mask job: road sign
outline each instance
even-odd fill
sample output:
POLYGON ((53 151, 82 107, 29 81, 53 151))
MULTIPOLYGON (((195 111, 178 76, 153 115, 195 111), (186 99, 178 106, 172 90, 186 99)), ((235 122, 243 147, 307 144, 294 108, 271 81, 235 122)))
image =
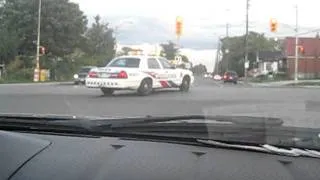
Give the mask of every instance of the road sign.
POLYGON ((249 67, 249 61, 245 62, 245 69, 248 69, 249 67))
POLYGON ((182 57, 180 55, 176 55, 178 56, 175 56, 175 64, 181 64, 182 62, 182 57))

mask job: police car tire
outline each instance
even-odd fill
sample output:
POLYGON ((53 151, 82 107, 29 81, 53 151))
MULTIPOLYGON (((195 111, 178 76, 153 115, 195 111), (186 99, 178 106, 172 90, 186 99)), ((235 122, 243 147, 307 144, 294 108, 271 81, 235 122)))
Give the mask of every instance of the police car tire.
POLYGON ((184 77, 182 81, 182 85, 181 83, 179 90, 180 89, 181 92, 188 92, 190 88, 190 78, 188 77, 184 77))
POLYGON ((138 94, 142 96, 145 96, 151 94, 152 90, 153 92, 152 84, 152 80, 150 79, 146 79, 142 80, 142 81, 138 89, 138 94))
POLYGON ((113 89, 107 88, 101 88, 101 92, 102 91, 104 95, 112 95, 114 91, 113 89))

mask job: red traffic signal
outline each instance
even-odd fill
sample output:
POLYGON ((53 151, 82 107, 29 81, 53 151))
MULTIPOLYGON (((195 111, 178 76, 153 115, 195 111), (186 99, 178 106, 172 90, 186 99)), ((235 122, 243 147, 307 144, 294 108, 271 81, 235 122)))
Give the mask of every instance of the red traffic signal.
POLYGON ((181 36, 182 32, 182 27, 183 29, 182 25, 183 26, 182 18, 181 17, 177 17, 176 20, 176 34, 177 36, 181 36))
POLYGON ((305 50, 303 46, 298 46, 298 51, 300 54, 304 54, 305 52, 305 50))
POLYGON ((47 52, 46 51, 45 47, 41 46, 40 45, 39 51, 41 55, 43 55, 47 52))
POLYGON ((276 32, 278 27, 278 23, 276 19, 271 19, 270 22, 270 31, 272 32, 276 32))

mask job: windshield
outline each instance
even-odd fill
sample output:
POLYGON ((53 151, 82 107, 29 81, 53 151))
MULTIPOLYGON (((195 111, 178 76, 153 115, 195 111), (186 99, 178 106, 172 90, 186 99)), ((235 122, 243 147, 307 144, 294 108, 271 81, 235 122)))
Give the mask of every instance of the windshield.
MULTIPOLYGON (((213 116, 238 116, 268 118, 278 118, 284 121, 281 127, 293 128, 291 136, 296 137, 301 135, 302 128, 310 128, 310 132, 320 132, 320 21, 316 21, 320 1, 313 0, 279 1, 260 1, 256 0, 244 1, 206 1, 202 0, 192 1, 146 1, 140 0, 132 1, 64 0, 12 0, 0 0, 0 113, 21 114, 25 113, 104 117, 141 117, 194 115, 213 116)), ((259 128, 263 135, 263 143, 281 144, 270 137, 270 128, 259 128)), ((319 138, 312 136, 308 143, 319 146, 319 138)), ((193 134, 187 127, 183 135, 193 134)), ((222 140, 210 134, 208 139, 222 140)), ((223 140, 232 140, 226 135, 223 140)), ((248 133, 255 130, 248 128, 248 133)))

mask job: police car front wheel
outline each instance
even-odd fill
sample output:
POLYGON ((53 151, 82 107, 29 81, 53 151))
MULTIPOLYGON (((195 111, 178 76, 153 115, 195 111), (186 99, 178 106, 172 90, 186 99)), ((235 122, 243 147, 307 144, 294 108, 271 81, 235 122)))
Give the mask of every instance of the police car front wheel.
POLYGON ((188 92, 190 88, 190 78, 187 76, 185 76, 182 81, 182 85, 181 83, 179 90, 180 88, 180 91, 184 92, 188 92))

